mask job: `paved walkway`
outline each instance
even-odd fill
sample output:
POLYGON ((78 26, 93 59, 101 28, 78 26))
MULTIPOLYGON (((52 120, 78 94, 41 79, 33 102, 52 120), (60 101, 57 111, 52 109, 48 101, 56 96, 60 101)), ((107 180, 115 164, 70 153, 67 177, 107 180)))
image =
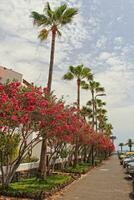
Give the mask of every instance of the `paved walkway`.
POLYGON ((132 190, 131 181, 128 181, 123 178, 128 175, 124 174, 124 171, 120 165, 119 162, 118 158, 114 155, 110 160, 106 161, 105 161, 104 165, 98 168, 91 170, 86 176, 70 185, 61 195, 53 199, 60 200, 129 200, 129 194, 132 190))

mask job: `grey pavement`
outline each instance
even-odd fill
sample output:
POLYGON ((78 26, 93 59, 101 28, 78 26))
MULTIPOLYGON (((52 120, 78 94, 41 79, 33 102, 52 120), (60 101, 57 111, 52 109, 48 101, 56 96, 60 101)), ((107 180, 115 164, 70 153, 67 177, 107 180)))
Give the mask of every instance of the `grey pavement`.
POLYGON ((103 165, 94 169, 93 169, 85 176, 79 180, 70 185, 67 189, 63 190, 63 193, 62 193, 53 199, 60 200, 129 200, 129 193, 131 192, 132 188, 131 181, 125 180, 126 174, 124 173, 124 169, 120 166, 118 158, 114 156, 109 159, 109 160, 105 161, 103 165))

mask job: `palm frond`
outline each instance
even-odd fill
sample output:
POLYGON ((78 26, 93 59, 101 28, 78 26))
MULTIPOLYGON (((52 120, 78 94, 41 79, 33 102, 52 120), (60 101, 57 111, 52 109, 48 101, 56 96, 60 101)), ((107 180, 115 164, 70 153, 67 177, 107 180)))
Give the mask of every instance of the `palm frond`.
POLYGON ((69 70, 73 75, 75 72, 75 67, 71 66, 69 66, 69 70))
POLYGON ((96 98, 96 103, 98 107, 102 107, 106 105, 106 102, 105 102, 100 99, 96 98))
POLYGON ((86 105, 89 106, 93 105, 92 104, 92 101, 90 100, 89 100, 86 105))
POLYGON ((93 74, 92 73, 88 73, 87 77, 86 77, 88 81, 92 81, 93 79, 93 74))
POLYGON ((41 26, 45 24, 46 25, 50 24, 49 23, 49 22, 48 18, 44 15, 40 14, 37 12, 33 11, 31 14, 31 16, 33 19, 33 21, 34 25, 41 26))
POLYGON ((57 8, 54 13, 55 13, 55 16, 56 20, 60 21, 62 16, 64 12, 67 8, 67 4, 63 4, 57 8))
POLYGON ((57 32, 58 36, 62 36, 61 32, 57 29, 57 32))
POLYGON ((88 90, 89 89, 89 85, 86 83, 85 82, 85 81, 81 83, 82 90, 83 89, 88 90))
POLYGON ((69 73, 66 73, 63 77, 64 80, 72 80, 74 77, 72 73, 68 72, 69 73))
POLYGON ((53 17, 53 13, 54 13, 51 8, 49 2, 47 2, 45 8, 44 7, 44 12, 45 12, 47 16, 48 14, 48 17, 52 18, 53 17))
POLYGON ((81 78, 82 76, 82 71, 84 66, 83 65, 79 65, 75 67, 74 68, 74 74, 77 78, 81 78))
POLYGON ((66 9, 66 10, 63 15, 61 20, 61 24, 64 25, 71 22, 73 18, 78 12, 78 10, 74 8, 70 8, 66 9))
POLYGON ((83 106, 81 110, 81 115, 86 117, 88 117, 86 116, 91 117, 92 111, 91 109, 85 106, 83 106))
POLYGON ((41 41, 46 40, 48 38, 49 30, 45 29, 42 29, 39 34, 38 37, 41 41))
POLYGON ((97 94, 99 92, 105 92, 105 91, 104 87, 97 87, 96 90, 97 94))
POLYGON ((91 70, 89 68, 85 67, 84 66, 82 72, 83 78, 88 76, 91 72, 91 70))
POLYGON ((80 83, 81 87, 85 86, 86 85, 88 84, 83 80, 81 80, 80 83))
POLYGON ((124 143, 120 143, 119 146, 124 146, 124 143))

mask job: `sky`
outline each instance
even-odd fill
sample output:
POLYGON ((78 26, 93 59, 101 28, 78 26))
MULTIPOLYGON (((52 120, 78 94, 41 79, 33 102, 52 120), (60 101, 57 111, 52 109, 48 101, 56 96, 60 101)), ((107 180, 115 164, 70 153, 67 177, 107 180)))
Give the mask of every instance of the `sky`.
MULTIPOLYGON (((74 18, 73 23, 62 29, 62 37, 56 39, 56 48, 53 81, 52 89, 59 98, 63 95, 68 104, 76 101, 76 82, 74 81, 70 82, 61 80, 63 76, 67 71, 69 65, 75 65, 83 64, 87 67, 91 68, 97 82, 99 81, 106 91, 106 97, 101 98, 107 103, 108 117, 114 128, 113 133, 117 138, 115 142, 116 143, 125 142, 130 138, 134 139, 134 94, 133 90, 134 86, 134 25, 133 21, 134 17, 134 0, 70 0, 66 1, 60 0, 50 0, 51 6, 53 7, 58 6, 62 3, 67 3, 69 6, 78 8, 78 15, 74 18)), ((50 48, 50 36, 46 42, 40 42, 38 38, 39 29, 33 26, 32 20, 30 16, 31 11, 36 11, 42 13, 44 7, 47 1, 43 0, 0 0, 0 65, 16 71, 22 73, 25 79, 38 85, 46 86, 47 80, 49 62, 50 48)), ((82 91, 81 98, 81 105, 84 105, 90 98, 90 93, 82 91)))

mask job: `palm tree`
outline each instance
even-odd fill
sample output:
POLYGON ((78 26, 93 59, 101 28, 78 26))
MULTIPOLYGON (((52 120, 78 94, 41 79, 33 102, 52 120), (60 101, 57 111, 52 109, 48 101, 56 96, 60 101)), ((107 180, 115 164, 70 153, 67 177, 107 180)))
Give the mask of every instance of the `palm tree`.
MULTIPOLYGON (((40 13, 33 11, 31 14, 32 19, 33 17, 33 21, 34 25, 37 25, 40 29, 40 31, 38 37, 42 42, 48 38, 49 33, 51 33, 51 38, 52 36, 51 43, 51 49, 50 58, 49 71, 47 87, 48 85, 48 91, 51 92, 52 79, 53 71, 54 60, 55 46, 56 36, 61 36, 61 33, 59 29, 65 25, 70 24, 74 16, 78 13, 78 10, 74 8, 68 8, 66 4, 63 4, 55 9, 56 10, 52 10, 49 3, 47 2, 45 7, 43 11, 44 11, 43 14, 38 14, 40 13)), ((47 142, 45 138, 45 136, 42 141, 42 144, 40 158, 40 162, 38 172, 38 178, 41 179, 45 179, 46 177, 46 171, 47 171, 46 166, 46 162, 47 142)))
MULTIPOLYGON (((74 66, 70 66, 68 71, 63 77, 64 80, 73 80, 75 77, 77 81, 77 101, 78 115, 79 117, 80 103, 80 87, 83 80, 87 77, 91 79, 92 79, 93 76, 90 69, 86 67, 83 66, 85 65, 79 65, 75 67, 74 66)), ((78 139, 76 135, 75 146, 75 153, 74 158, 75 156, 74 162, 74 166, 76 166, 78 162, 78 139)))
POLYGON ((82 87, 83 89, 90 90, 92 97, 91 101, 92 103, 93 116, 92 119, 92 126, 94 130, 95 120, 95 102, 96 96, 99 96, 99 94, 102 95, 100 94, 105 92, 105 89, 102 87, 101 87, 100 83, 93 80, 88 79, 88 83, 83 84, 82 87))
POLYGON ((100 99, 97 99, 96 97, 95 101, 97 108, 101 108, 106 105, 106 102, 104 102, 100 99))
POLYGON ((121 149, 121 153, 123 150, 124 143, 120 143, 119 145, 121 149))
POLYGON ((44 10, 43 14, 38 14, 40 13, 33 11, 31 14, 32 19, 33 17, 33 23, 39 27, 40 27, 40 31, 38 37, 41 41, 43 41, 47 39, 50 32, 52 36, 51 45, 50 63, 49 67, 48 84, 48 90, 51 91, 52 79, 53 69, 54 61, 54 57, 55 47, 56 35, 61 36, 61 33, 59 29, 65 25, 70 23, 75 15, 78 13, 78 10, 74 8, 68 8, 66 4, 64 4, 54 9, 56 10, 52 10, 49 3, 47 2, 45 7, 44 10))
POLYGON ((87 116, 89 120, 92 116, 92 109, 91 108, 87 106, 83 106, 81 110, 81 114, 85 120, 87 116))
POLYGON ((90 69, 86 67, 83 66, 85 65, 79 65, 75 67, 74 66, 70 66, 68 71, 63 77, 64 80, 73 80, 75 77, 77 80, 77 106, 79 110, 80 108, 80 88, 82 81, 88 77, 91 81, 93 77, 93 76, 91 72, 91 69, 90 69))
POLYGON ((105 135, 109 136, 112 141, 113 145, 114 143, 115 138, 116 140, 116 136, 113 136, 113 131, 112 133, 113 128, 112 124, 108 122, 108 120, 107 120, 103 122, 105 123, 104 124, 103 131, 105 135))
POLYGON ((95 121, 96 129, 96 133, 98 130, 98 120, 100 116, 101 118, 102 114, 104 116, 105 115, 107 111, 104 109, 102 108, 107 104, 100 99, 95 98, 95 108, 96 122, 95 121))
POLYGON ((99 129, 100 128, 103 132, 103 128, 104 128, 107 121, 107 117, 106 116, 107 110, 102 108, 98 108, 96 111, 96 133, 99 129))
POLYGON ((127 144, 130 150, 130 153, 132 151, 132 147, 134 143, 133 143, 132 139, 128 139, 128 143, 127 141, 126 146, 127 144))

